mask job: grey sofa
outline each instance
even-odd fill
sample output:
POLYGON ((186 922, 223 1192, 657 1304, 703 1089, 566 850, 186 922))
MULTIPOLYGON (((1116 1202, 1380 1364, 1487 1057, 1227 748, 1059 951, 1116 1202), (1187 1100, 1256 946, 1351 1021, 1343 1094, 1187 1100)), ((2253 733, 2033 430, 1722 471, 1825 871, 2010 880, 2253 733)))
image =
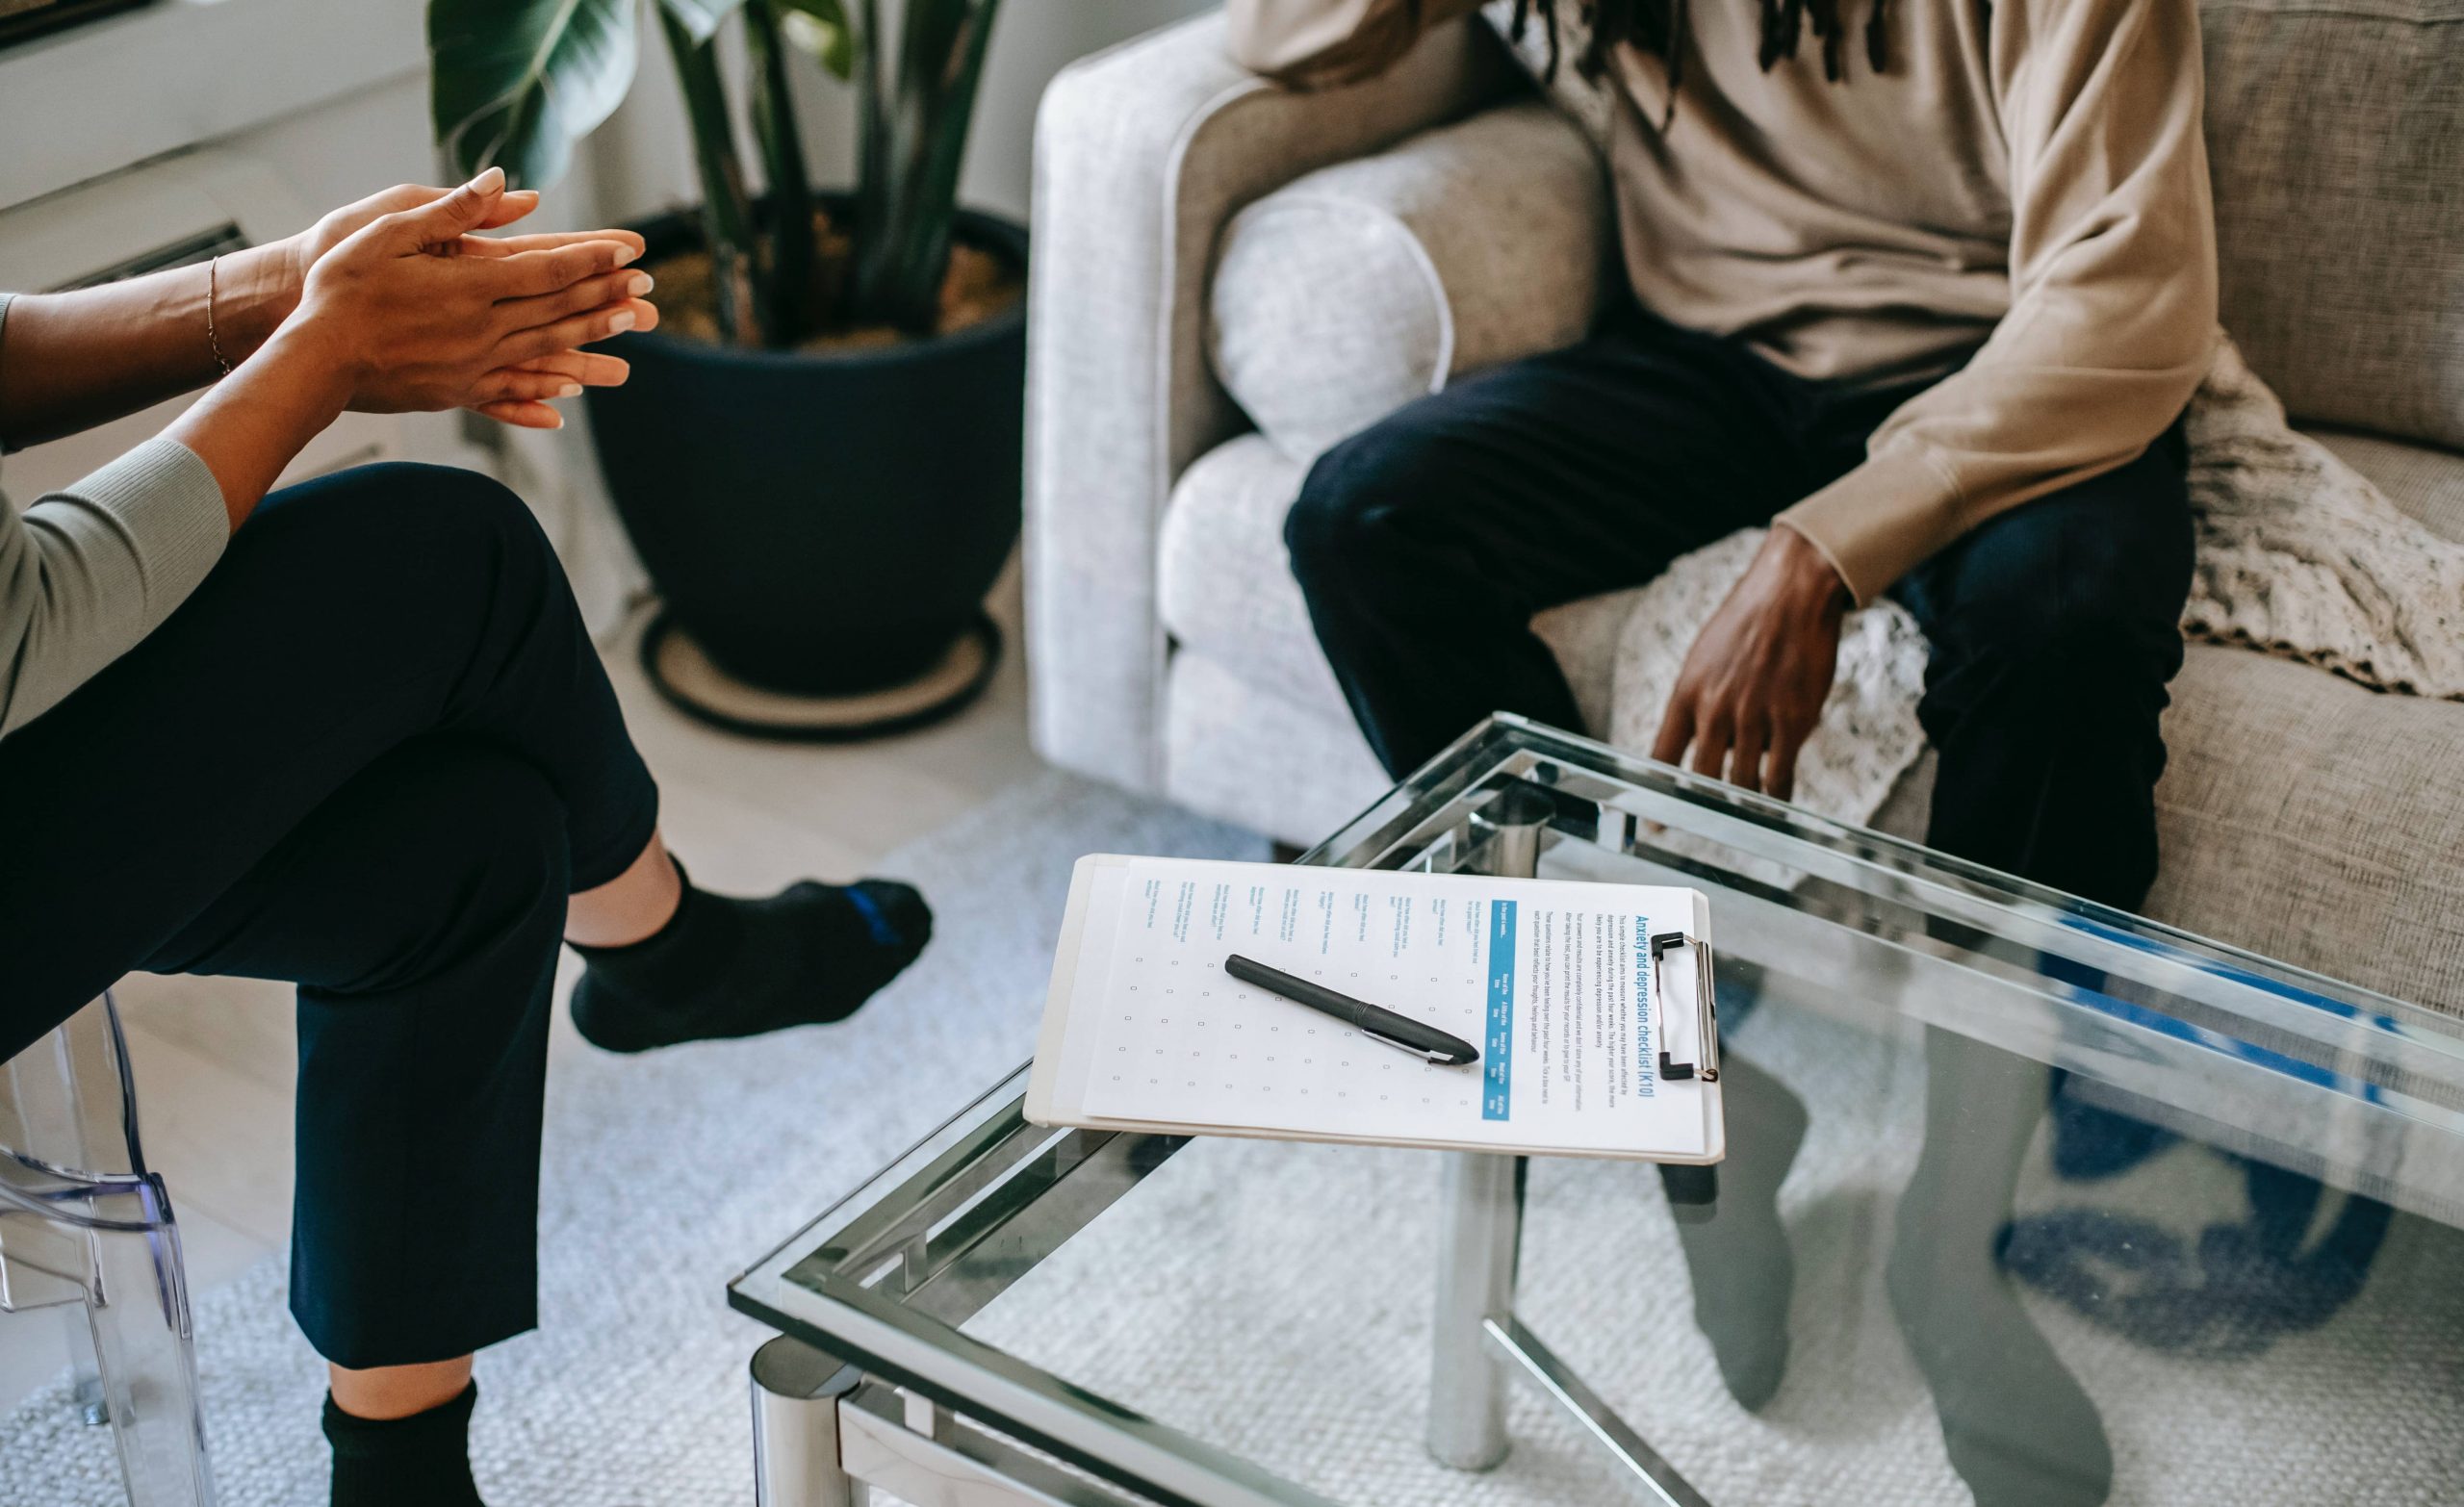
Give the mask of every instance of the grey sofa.
MULTIPOLYGON (((1535 97, 1528 79, 1480 20, 1436 31, 1386 77, 1324 94, 1294 94, 1247 75, 1227 59, 1218 16, 1149 35, 1075 65, 1050 86, 1037 130, 1027 495, 1028 640, 1035 740, 1052 761, 1300 843, 1323 835, 1385 787, 1314 642, 1281 541, 1281 521, 1316 450, 1450 375, 1572 340, 1600 298, 1609 222, 1600 169, 1583 125, 1535 97)), ((2464 540, 2464 0, 2210 0, 2203 13, 2226 325, 2297 419, 2435 531, 2464 540)), ((2376 694, 2310 667, 2237 649, 2194 645, 2165 727, 2173 759, 2159 792, 2165 871, 2147 907, 2160 919, 2420 1002, 2464 1011, 2464 704, 2376 694)), ((1596 727, 1604 728, 1621 597, 1560 607, 1539 619, 1596 727)), ((1919 835, 1931 761, 1907 777, 1876 825, 1919 835)))

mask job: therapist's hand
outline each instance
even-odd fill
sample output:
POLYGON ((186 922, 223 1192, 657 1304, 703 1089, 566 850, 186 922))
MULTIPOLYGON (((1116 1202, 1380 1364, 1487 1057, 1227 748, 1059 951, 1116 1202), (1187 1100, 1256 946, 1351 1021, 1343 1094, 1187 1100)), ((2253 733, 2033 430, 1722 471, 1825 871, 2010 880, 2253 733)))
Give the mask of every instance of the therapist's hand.
POLYGON ((1693 749, 1693 770, 1786 800, 1792 792, 1798 754, 1816 726, 1835 676, 1842 621, 1853 598, 1829 560, 1805 537, 1783 524, 1773 526, 1747 571, 1703 628, 1688 652, 1651 753, 1653 757, 1674 765, 1693 749))
MULTIPOLYGON (((457 191, 423 185, 398 185, 327 214, 308 229, 266 248, 274 269, 270 278, 277 321, 297 307, 309 274, 318 261, 375 220, 432 206, 457 191)), ((532 213, 540 202, 537 191, 503 189, 475 230, 427 247, 430 254, 496 259, 598 242, 617 242, 638 259, 646 245, 637 232, 618 229, 542 233, 504 237, 475 234, 513 224, 532 213)), ((627 379, 629 368, 621 358, 571 349, 547 356, 508 370, 562 379, 554 386, 615 386, 627 379)), ((471 403, 473 410, 516 426, 552 428, 561 426, 561 418, 542 400, 500 396, 471 403)), ((643 300, 635 306, 636 328, 653 328, 658 321, 655 308, 643 300)), ((527 385, 510 376, 497 386, 509 391, 527 385)))
MULTIPOLYGON (((447 197, 454 189, 407 184, 396 186, 328 213, 313 226, 280 243, 295 300, 318 260, 368 225, 387 216, 424 208, 447 197)), ((496 196, 495 204, 475 230, 495 229, 517 221, 534 211, 540 199, 536 191, 505 189, 496 196)))
POLYGON ((580 351, 585 345, 655 322, 655 311, 641 299, 649 279, 624 266, 637 254, 637 241, 618 238, 554 238, 531 247, 471 253, 459 249, 466 236, 501 217, 502 177, 494 169, 440 199, 376 217, 319 257, 307 272, 299 307, 269 348, 286 347, 343 385, 345 406, 377 413, 471 407, 520 421, 525 408, 577 394, 587 381, 622 380, 622 364, 580 351))
POLYGON ((232 528, 240 528, 290 461, 344 409, 385 412, 472 407, 502 417, 539 408, 550 426, 559 421, 544 401, 579 393, 583 377, 566 365, 587 361, 579 347, 642 323, 647 278, 624 266, 635 253, 629 242, 598 239, 493 255, 435 255, 500 214, 503 176, 493 171, 430 203, 379 216, 342 240, 310 267, 297 308, 251 357, 174 421, 165 435, 190 448, 215 475, 232 528))

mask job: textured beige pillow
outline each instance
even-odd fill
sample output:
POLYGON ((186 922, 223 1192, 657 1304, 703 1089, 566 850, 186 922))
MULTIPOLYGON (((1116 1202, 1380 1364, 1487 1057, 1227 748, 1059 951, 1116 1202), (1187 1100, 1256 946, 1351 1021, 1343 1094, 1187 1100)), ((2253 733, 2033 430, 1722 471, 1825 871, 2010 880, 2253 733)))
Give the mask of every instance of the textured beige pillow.
POLYGON ((1246 207, 1224 230, 1209 300, 1209 350, 1219 380, 1278 450, 1304 461, 1460 373, 1571 344, 1586 332, 1598 304, 1611 228, 1600 162, 1577 130, 1535 100, 1493 110, 1410 140, 1390 151, 1313 172, 1246 207))

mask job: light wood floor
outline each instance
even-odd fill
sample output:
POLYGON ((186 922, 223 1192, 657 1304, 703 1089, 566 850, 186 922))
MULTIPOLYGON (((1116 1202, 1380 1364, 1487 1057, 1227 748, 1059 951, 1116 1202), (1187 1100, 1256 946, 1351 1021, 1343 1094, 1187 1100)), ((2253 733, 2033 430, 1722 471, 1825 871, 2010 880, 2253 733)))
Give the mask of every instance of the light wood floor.
MULTIPOLYGON (((839 749, 758 744, 709 731, 675 713, 643 683, 629 632, 606 658, 635 739, 661 786, 664 833, 700 884, 721 892, 762 893, 803 877, 851 880, 897 846, 937 829, 1036 769, 1028 745, 1015 566, 991 601, 1009 638, 998 678, 976 705, 940 727, 891 740, 839 749)), ((284 1241, 290 1215, 295 1041, 288 987, 238 980, 133 976, 117 991, 129 1032, 146 1143, 178 1210, 192 1286, 200 1292, 231 1279, 284 1241)), ((66 1364, 59 1311, 0 1315, 0 1408, 12 1405, 66 1364)), ((571 1026, 559 1010, 555 1030, 570 1038, 571 1026)))

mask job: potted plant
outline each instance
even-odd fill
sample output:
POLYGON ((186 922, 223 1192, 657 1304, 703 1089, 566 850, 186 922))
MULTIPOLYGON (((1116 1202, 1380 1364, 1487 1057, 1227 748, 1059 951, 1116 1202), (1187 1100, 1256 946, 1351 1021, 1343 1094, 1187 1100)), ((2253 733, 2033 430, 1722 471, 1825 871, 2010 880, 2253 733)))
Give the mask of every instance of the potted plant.
MULTIPOLYGON (((906 0, 892 49, 876 0, 650 0, 683 92, 703 203, 642 224, 663 324, 610 344, 634 369, 625 387, 589 391, 593 437, 620 517, 664 601, 642 646, 645 667, 668 698, 704 719, 773 736, 845 737, 915 725, 960 705, 988 679, 1000 642, 981 604, 1019 533, 1026 236, 1021 226, 957 208, 957 180, 998 0, 906 0), (858 179, 849 192, 814 192, 789 89, 793 49, 804 49, 855 89, 860 124, 858 179), (716 38, 731 17, 744 27, 750 125, 767 192, 752 191, 716 38)), ((629 88, 636 54, 637 0, 431 0, 432 106, 439 142, 463 173, 500 165, 516 184, 541 188, 563 172, 575 142, 606 118, 629 88)))

